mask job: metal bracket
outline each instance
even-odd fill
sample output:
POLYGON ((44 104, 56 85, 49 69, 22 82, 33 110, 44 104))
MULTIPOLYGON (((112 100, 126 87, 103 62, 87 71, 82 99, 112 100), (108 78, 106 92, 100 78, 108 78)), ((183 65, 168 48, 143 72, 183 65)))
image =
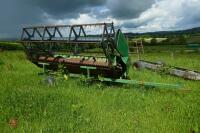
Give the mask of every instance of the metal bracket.
POLYGON ((95 70, 96 68, 97 67, 84 66, 80 66, 80 68, 88 70, 87 71, 87 77, 88 79, 92 78, 90 74, 90 70, 95 70))
POLYGON ((47 66, 50 64, 48 63, 44 63, 40 62, 37 64, 42 65, 43 71, 42 73, 44 74, 47 73, 46 65, 47 66))

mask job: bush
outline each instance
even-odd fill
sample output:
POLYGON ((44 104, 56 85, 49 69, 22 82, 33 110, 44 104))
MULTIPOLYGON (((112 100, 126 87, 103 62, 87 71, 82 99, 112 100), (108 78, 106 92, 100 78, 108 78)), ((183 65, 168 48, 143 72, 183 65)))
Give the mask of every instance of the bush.
POLYGON ((23 50, 23 46, 19 43, 7 42, 0 42, 0 49, 3 50, 23 50))
POLYGON ((157 40, 158 39, 155 38, 151 39, 151 43, 150 41, 151 45, 156 45, 157 44, 157 40))

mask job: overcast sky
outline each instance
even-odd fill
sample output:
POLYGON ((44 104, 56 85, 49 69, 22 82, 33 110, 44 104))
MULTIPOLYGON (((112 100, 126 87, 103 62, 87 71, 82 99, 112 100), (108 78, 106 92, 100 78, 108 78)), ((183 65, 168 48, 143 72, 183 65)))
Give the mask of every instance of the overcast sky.
POLYGON ((54 0, 56 1, 50 0, 0 0, 0 38, 4 38, 19 37, 23 26, 37 25, 54 24, 71 24, 84 23, 107 22, 114 22, 118 26, 125 32, 146 32, 168 30, 172 30, 185 29, 200 26, 200 0, 54 0))

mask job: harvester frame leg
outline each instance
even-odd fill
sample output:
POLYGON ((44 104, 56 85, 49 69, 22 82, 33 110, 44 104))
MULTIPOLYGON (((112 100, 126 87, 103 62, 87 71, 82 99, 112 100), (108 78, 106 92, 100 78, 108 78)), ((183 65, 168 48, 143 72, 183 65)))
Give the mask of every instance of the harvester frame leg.
POLYGON ((48 70, 46 67, 47 66, 49 66, 49 63, 44 63, 42 62, 37 64, 42 65, 43 72, 39 73, 42 74, 46 74, 48 70))
POLYGON ((90 70, 95 70, 96 68, 97 67, 84 66, 80 66, 81 69, 86 69, 87 71, 87 79, 88 79, 92 78, 90 74, 90 70))

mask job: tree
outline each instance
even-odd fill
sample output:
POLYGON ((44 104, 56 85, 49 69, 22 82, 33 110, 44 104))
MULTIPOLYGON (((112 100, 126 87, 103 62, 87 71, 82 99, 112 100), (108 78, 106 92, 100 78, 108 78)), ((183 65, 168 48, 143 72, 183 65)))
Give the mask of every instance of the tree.
POLYGON ((178 44, 182 45, 186 45, 187 41, 186 43, 186 40, 184 36, 179 36, 178 40, 178 44))
POLYGON ((150 41, 151 45, 156 45, 157 44, 157 40, 158 39, 155 38, 151 39, 151 43, 150 41))

